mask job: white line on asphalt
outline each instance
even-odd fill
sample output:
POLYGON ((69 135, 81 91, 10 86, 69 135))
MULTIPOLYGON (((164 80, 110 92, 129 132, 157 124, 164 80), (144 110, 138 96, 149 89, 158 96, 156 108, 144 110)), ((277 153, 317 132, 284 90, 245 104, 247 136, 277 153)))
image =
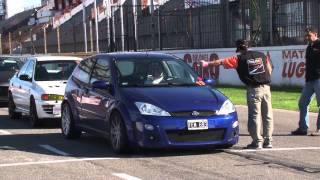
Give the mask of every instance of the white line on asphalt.
POLYGON ((29 162, 13 163, 4 164, 0 164, 0 167, 4 167, 21 166, 33 165, 48 164, 54 164, 70 162, 75 162, 92 161, 109 160, 116 160, 120 158, 82 158, 80 159, 73 159, 59 160, 45 161, 29 162))
POLYGON ((65 156, 70 156, 70 154, 62 151, 52 146, 48 145, 38 145, 41 147, 45 149, 60 155, 65 156))
POLYGON ((13 134, 8 131, 4 130, 0 130, 0 134, 3 135, 10 135, 13 134))
POLYGON ((234 150, 226 150, 226 152, 253 152, 271 151, 288 151, 305 150, 320 150, 320 147, 297 147, 295 148, 272 148, 256 149, 250 149, 234 150))
POLYGON ((112 173, 113 176, 116 176, 123 179, 128 180, 141 180, 141 179, 124 173, 112 173))

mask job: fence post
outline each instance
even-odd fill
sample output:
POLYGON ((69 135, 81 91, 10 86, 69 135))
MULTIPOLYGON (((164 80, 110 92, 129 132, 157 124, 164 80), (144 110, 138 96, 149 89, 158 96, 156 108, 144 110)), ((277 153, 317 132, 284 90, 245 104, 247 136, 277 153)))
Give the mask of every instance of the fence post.
POLYGON ((3 54, 2 45, 2 34, 0 32, 0 54, 3 54))
POLYGON ((150 5, 151 21, 151 25, 152 33, 151 31, 152 38, 151 43, 152 41, 152 50, 155 50, 155 30, 154 15, 154 4, 153 0, 150 1, 150 5))
POLYGON ((47 54, 47 40, 46 37, 47 39, 46 34, 46 26, 43 27, 44 39, 44 53, 47 54))
POLYGON ((120 5, 120 10, 121 24, 121 45, 122 47, 121 48, 123 52, 125 49, 124 44, 125 44, 124 40, 125 42, 124 38, 125 34, 124 36, 124 14, 123 9, 123 5, 124 4, 120 5))
POLYGON ((57 32, 57 39, 58 51, 59 55, 61 52, 60 39, 60 26, 58 26, 56 30, 57 32))
POLYGON ((269 33, 270 45, 272 46, 274 42, 273 41, 273 0, 270 0, 269 5, 270 6, 269 9, 269 33))
POLYGON ((87 38, 87 32, 86 17, 86 9, 84 0, 83 1, 83 11, 82 9, 83 15, 83 22, 84 36, 85 53, 89 52, 88 51, 87 38))
POLYGON ((134 51, 138 51, 136 50, 139 49, 138 36, 138 28, 137 21, 138 23, 137 18, 137 4, 138 6, 137 0, 132 0, 133 2, 132 1, 133 6, 133 10, 134 26, 134 51))
POLYGON ((161 28, 161 19, 160 6, 158 9, 158 42, 159 50, 162 50, 162 43, 161 28))
POLYGON ((92 21, 91 19, 89 23, 90 31, 90 44, 92 54, 94 50, 93 47, 93 32, 92 28, 93 30, 92 21))
POLYGON ((98 0, 94 0, 94 5, 95 19, 95 23, 96 39, 96 50, 98 54, 99 52, 99 26, 98 22, 99 24, 98 16, 97 1, 98 0))
POLYGON ((11 32, 9 32, 9 53, 12 54, 12 47, 11 36, 11 32))
POLYGON ((19 40, 20 52, 21 56, 22 54, 23 47, 22 44, 22 33, 23 32, 19 31, 19 40))

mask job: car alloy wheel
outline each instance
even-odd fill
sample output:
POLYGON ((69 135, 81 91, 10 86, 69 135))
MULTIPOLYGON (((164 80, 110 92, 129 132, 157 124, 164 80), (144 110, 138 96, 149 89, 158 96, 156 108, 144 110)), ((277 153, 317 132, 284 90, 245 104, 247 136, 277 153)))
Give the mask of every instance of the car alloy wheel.
POLYGON ((61 124, 63 134, 66 136, 69 134, 70 130, 70 122, 71 124, 70 120, 71 122, 70 117, 70 111, 68 107, 67 107, 63 108, 63 110, 61 120, 62 121, 61 124))
POLYGON ((62 133, 66 138, 71 139, 79 138, 81 136, 82 132, 75 127, 74 121, 73 117, 72 112, 68 103, 64 103, 62 106, 61 123, 61 129, 62 133))
POLYGON ((111 119, 110 126, 110 137, 112 148, 115 153, 121 153, 125 152, 128 143, 126 142, 128 141, 127 138, 126 132, 121 115, 118 113, 113 114, 111 119))

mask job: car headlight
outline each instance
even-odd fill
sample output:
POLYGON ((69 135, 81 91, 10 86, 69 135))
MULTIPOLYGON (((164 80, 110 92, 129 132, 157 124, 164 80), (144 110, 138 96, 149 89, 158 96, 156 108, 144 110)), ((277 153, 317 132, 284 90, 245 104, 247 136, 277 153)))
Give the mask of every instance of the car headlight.
POLYGON ((135 102, 135 104, 139 110, 142 115, 146 115, 159 116, 172 116, 167 112, 158 107, 148 103, 139 102, 135 102))
POLYGON ((235 108, 233 104, 230 100, 226 100, 223 104, 220 109, 217 113, 217 115, 225 115, 229 114, 233 112, 235 112, 235 108))

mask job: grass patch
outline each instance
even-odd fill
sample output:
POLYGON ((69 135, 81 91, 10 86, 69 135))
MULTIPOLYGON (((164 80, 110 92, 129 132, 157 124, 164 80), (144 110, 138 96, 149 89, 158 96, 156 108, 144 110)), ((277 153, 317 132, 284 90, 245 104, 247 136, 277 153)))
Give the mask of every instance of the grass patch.
MULTIPOLYGON (((273 108, 291 110, 293 110, 297 111, 298 109, 298 100, 299 100, 302 88, 300 87, 271 87, 272 99, 272 104, 273 108)), ((239 105, 246 105, 246 89, 245 87, 235 86, 225 86, 219 85, 215 87, 219 90, 228 97, 229 97, 234 104, 239 105)), ((314 99, 311 103, 310 107, 310 111, 313 112, 318 112, 317 107, 316 100, 314 99)))

